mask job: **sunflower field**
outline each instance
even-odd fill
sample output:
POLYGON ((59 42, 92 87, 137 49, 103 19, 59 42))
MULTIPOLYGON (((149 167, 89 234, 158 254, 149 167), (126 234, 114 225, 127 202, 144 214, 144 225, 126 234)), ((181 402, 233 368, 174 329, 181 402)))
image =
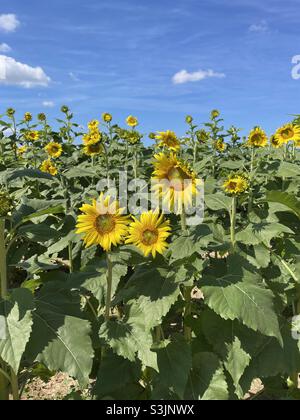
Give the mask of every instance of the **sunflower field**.
MULTIPOLYGON (((30 381, 37 377, 47 380, 61 371, 78 382, 78 390, 64 397, 70 399, 122 400, 245 400, 254 380, 259 379, 262 383, 260 390, 249 398, 299 399, 300 345, 300 170, 300 116, 289 122, 269 137, 261 127, 256 127, 248 134, 235 127, 226 128, 219 111, 213 109, 207 123, 198 125, 191 116, 186 116, 186 134, 180 138, 172 131, 159 131, 146 135, 140 131, 138 118, 130 115, 120 127, 109 113, 83 127, 74 122, 74 116, 67 106, 63 106, 53 129, 44 113, 34 117, 28 112, 19 122, 14 109, 9 109, 0 117, 0 400, 21 399, 30 381), (124 172, 128 182, 139 179, 143 186, 139 198, 155 180, 153 195, 159 204, 140 213, 124 211, 124 205, 109 190, 111 180, 124 193, 124 172), (204 188, 202 222, 190 224, 187 210, 204 188), (161 187, 164 180, 172 182, 166 190, 161 187), (170 211, 164 211, 163 202, 168 202, 170 211)), ((139 190, 129 188, 128 201, 133 200, 139 190)))

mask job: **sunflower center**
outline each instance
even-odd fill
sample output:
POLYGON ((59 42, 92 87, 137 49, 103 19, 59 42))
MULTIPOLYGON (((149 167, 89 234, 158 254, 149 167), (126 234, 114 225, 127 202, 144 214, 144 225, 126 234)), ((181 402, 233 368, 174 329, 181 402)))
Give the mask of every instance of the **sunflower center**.
POLYGON ((52 151, 53 153, 57 153, 59 149, 58 148, 57 146, 52 146, 52 151))
POLYGON ((252 140, 255 144, 259 144, 262 143, 263 139, 261 135, 259 134, 254 134, 252 138, 252 140))
POLYGON ((112 215, 108 214, 104 214, 106 215, 102 215, 98 216, 95 223, 97 231, 102 234, 109 233, 113 231, 115 227, 115 221, 112 215))
POLYGON ((184 171, 179 167, 173 167, 168 173, 168 178, 171 183, 171 186, 174 190, 179 191, 183 191, 185 188, 185 180, 186 180, 190 179, 184 171))
POLYGON ((284 129, 282 132, 282 136, 284 139, 288 139, 293 138, 294 134, 294 131, 290 128, 286 128, 288 129, 284 129))
POLYGON ((150 229, 146 230, 142 233, 142 241, 144 244, 145 245, 152 245, 157 242, 158 238, 158 231, 156 230, 148 230, 150 229))
POLYGON ((91 144, 90 146, 89 144, 90 152, 97 152, 101 149, 100 148, 99 144, 91 144))
POLYGON ((231 181, 228 186, 231 191, 235 190, 237 187, 237 182, 233 181, 231 181))

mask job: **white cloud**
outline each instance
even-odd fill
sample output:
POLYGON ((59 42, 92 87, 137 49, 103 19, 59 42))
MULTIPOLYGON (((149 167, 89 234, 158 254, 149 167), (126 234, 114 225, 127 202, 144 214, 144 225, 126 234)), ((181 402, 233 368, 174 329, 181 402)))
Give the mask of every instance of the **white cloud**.
POLYGON ((4 55, 0 55, 0 84, 11 85, 15 85, 27 88, 32 88, 36 86, 48 86, 51 80, 45 73, 41 67, 32 67, 26 64, 21 63, 10 57, 4 55))
POLYGON ((78 82, 81 80, 72 72, 71 73, 70 71, 69 76, 74 82, 78 82))
POLYGON ((219 73, 212 70, 198 70, 200 71, 190 73, 185 70, 181 70, 181 71, 177 73, 173 76, 172 80, 174 84, 182 84, 190 82, 195 82, 203 80, 207 78, 222 78, 226 77, 224 73, 219 73))
POLYGON ((50 108, 54 107, 55 105, 53 101, 43 101, 42 105, 45 107, 50 108))
POLYGON ((264 20, 263 20, 258 23, 253 24, 249 27, 249 31, 252 32, 267 32, 269 29, 268 23, 264 20))
POLYGON ((0 53, 6 53, 11 51, 11 47, 7 44, 5 43, 1 43, 0 46, 0 53))
POLYGON ((20 24, 20 23, 15 14, 1 14, 0 17, 0 30, 6 32, 14 32, 20 24))

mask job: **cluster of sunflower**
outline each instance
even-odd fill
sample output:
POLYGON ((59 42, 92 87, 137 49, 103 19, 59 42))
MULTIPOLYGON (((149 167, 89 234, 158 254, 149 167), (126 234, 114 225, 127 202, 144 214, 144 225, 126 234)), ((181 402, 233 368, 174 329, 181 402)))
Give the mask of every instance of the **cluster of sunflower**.
MULTIPOLYGON (((164 214, 158 210, 145 212, 138 218, 122 215, 123 209, 120 209, 117 201, 112 202, 110 197, 105 198, 102 192, 98 201, 94 200, 92 205, 84 204, 80 209, 84 214, 78 215, 77 233, 84 234, 84 241, 87 247, 96 244, 100 245, 108 253, 112 247, 124 242, 128 244, 132 244, 139 248, 147 258, 151 253, 154 258, 157 253, 163 254, 168 246, 167 239, 171 234, 170 221, 165 219, 164 214)), ((195 173, 191 170, 185 162, 178 158, 177 153, 180 149, 180 142, 173 131, 160 132, 155 136, 159 147, 163 147, 164 151, 154 155, 153 165, 154 169, 152 174, 153 188, 157 197, 163 204, 163 208, 176 214, 182 213, 192 202, 193 197, 197 194, 197 182, 195 173)))
POLYGON ((101 142, 102 140, 102 134, 99 129, 100 123, 97 119, 90 121, 88 124, 88 131, 89 132, 84 135, 82 140, 84 145, 84 149, 83 149, 85 154, 92 157, 101 154, 103 151, 103 146, 101 142))
POLYGON ((123 243, 133 244, 139 248, 147 258, 150 254, 155 258, 157 253, 163 254, 167 247, 167 239, 171 233, 170 222, 164 219, 164 216, 157 211, 149 211, 142 214, 139 219, 132 216, 126 216, 122 214, 124 210, 119 207, 118 201, 112 201, 110 196, 105 197, 102 192, 98 200, 93 200, 92 205, 88 204, 84 204, 80 209, 84 214, 78 216, 77 233, 84 234, 83 239, 87 247, 94 245, 100 245, 104 251, 109 252, 113 245, 117 246, 123 243))
MULTIPOLYGON (((294 125, 293 123, 289 123, 279 128, 274 135, 271 136, 270 141, 271 146, 275 148, 279 148, 286 145, 290 142, 294 143, 295 147, 300 147, 300 126, 294 125)), ((269 140, 267 135, 265 131, 260 127, 255 127, 250 133, 246 145, 250 147, 265 147, 269 144, 269 140)))

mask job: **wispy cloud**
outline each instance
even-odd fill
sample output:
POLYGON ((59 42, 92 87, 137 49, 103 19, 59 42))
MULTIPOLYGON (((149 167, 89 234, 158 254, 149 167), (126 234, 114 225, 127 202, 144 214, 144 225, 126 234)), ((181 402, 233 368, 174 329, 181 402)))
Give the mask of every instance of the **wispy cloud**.
POLYGON ((249 31, 252 32, 264 33, 269 31, 269 26, 266 20, 262 20, 262 21, 253 24, 249 26, 249 31))
POLYGON ((191 72, 191 73, 185 70, 182 70, 177 73, 173 76, 172 80, 174 84, 184 84, 190 82, 195 82, 203 80, 207 78, 222 78, 226 77, 224 73, 219 73, 210 69, 208 70, 200 70, 195 72, 191 72))
POLYGON ((45 73, 41 67, 32 67, 26 64, 21 63, 10 57, 4 55, 0 55, 0 84, 9 85, 14 85, 23 87, 28 88, 32 88, 38 86, 48 86, 51 80, 45 73))
POLYGON ((6 53, 11 51, 11 47, 7 44, 5 43, 1 43, 0 46, 0 53, 6 53))
POLYGON ((42 104, 44 107, 49 108, 53 108, 55 105, 56 104, 52 101, 43 101, 42 104))
POLYGON ((69 77, 70 77, 72 81, 77 82, 81 81, 80 80, 73 72, 69 72, 69 77))
POLYGON ((0 30, 4 32, 14 32, 20 24, 20 23, 16 15, 14 14, 1 14, 0 17, 0 30))

